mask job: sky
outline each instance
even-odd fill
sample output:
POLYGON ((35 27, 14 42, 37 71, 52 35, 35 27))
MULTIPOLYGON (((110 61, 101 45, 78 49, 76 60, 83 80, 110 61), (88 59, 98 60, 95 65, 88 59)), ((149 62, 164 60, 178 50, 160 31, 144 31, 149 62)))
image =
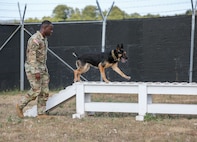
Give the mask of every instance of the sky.
MULTIPOLYGON (((52 16, 52 12, 54 8, 58 5, 63 4, 73 8, 77 8, 82 9, 86 6, 88 5, 92 5, 97 6, 96 1, 97 0, 8 0, 0 0, 0 20, 10 20, 14 19, 16 20, 20 20, 19 8, 20 6, 21 15, 23 15, 24 11, 25 3, 26 5, 25 19, 32 18, 36 18, 40 19, 45 16, 52 16)), ((112 5, 113 1, 114 2, 114 6, 117 6, 122 10, 129 14, 135 13, 135 12, 140 14, 141 15, 154 14, 154 15, 158 14, 162 16, 172 16, 178 14, 182 14, 186 12, 187 10, 191 9, 191 0, 98 0, 100 6, 102 11, 107 10, 109 10, 112 5)), ((193 0, 194 6, 195 4, 195 0, 193 0)))

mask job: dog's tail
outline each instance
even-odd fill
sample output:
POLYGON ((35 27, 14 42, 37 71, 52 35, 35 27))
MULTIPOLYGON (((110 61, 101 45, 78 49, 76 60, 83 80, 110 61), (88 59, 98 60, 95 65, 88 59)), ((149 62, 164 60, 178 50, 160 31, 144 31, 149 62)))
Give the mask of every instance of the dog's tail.
POLYGON ((78 58, 78 57, 77 53, 74 52, 72 53, 74 57, 78 58))

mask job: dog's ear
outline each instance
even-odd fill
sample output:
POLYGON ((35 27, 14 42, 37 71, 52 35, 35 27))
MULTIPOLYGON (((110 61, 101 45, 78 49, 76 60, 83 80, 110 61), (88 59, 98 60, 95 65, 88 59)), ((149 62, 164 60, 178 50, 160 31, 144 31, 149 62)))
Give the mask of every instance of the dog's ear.
POLYGON ((117 48, 118 50, 123 49, 123 44, 121 42, 121 45, 117 44, 117 48))
POLYGON ((118 43, 117 46, 116 50, 117 48, 117 50, 121 50, 122 46, 121 44, 121 47, 118 43))
POLYGON ((117 44, 117 49, 121 47, 119 46, 121 45, 117 44))
POLYGON ((121 47, 123 50, 123 43, 121 43, 121 47))

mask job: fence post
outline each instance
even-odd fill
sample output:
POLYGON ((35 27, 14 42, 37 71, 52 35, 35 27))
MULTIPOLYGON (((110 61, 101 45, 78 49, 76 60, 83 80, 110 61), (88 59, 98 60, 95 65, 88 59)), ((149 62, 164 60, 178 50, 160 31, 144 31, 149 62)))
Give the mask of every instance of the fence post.
POLYGON ((114 1, 112 4, 109 10, 106 15, 104 15, 99 4, 98 0, 96 0, 96 1, 98 8, 103 20, 102 31, 102 45, 101 52, 105 52, 105 40, 106 36, 105 38, 106 32, 106 24, 107 18, 111 11, 113 7, 114 3, 114 1))
POLYGON ((85 107, 84 109, 85 105, 84 107, 85 103, 85 98, 84 87, 83 83, 77 83, 76 86, 76 114, 73 114, 73 118, 81 118, 85 116, 85 107))
POLYGON ((195 20, 196 10, 197 0, 196 0, 195 5, 194 7, 193 2, 193 0, 191 0, 192 10, 192 20, 191 24, 192 22, 191 27, 191 40, 190 55, 190 61, 189 76, 189 82, 192 82, 193 72, 193 57, 194 55, 193 56, 194 52, 193 54, 194 50, 194 41, 195 35, 194 37, 195 31, 195 20))
POLYGON ((139 107, 138 116, 136 116, 136 120, 141 121, 145 120, 144 119, 145 114, 146 116, 147 108, 147 87, 146 83, 143 83, 139 84, 138 99, 138 103, 139 107))
POLYGON ((26 4, 25 6, 23 16, 21 16, 20 10, 20 6, 18 2, 18 6, 20 17, 20 21, 21 19, 20 23, 21 27, 20 36, 20 91, 23 91, 24 89, 24 20, 26 9, 26 4))

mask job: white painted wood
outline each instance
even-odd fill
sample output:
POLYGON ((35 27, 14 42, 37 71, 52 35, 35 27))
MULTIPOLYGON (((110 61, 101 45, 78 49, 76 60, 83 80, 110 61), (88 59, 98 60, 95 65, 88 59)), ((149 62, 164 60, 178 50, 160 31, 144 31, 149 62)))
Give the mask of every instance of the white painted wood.
POLYGON ((129 85, 125 84, 127 85, 119 84, 113 85, 109 84, 105 83, 107 84, 99 84, 98 86, 89 84, 85 85, 84 84, 86 93, 93 93, 91 92, 98 93, 112 93, 116 94, 114 93, 123 94, 134 94, 138 93, 138 85, 132 85, 134 86, 129 85))
POLYGON ((133 93, 131 92, 137 93, 138 91, 138 85, 137 83, 133 83, 133 85, 130 84, 132 83, 125 82, 127 83, 123 82, 115 82, 111 83, 113 82, 108 83, 102 82, 85 82, 84 84, 86 92, 86 93, 90 92, 91 94, 91 92, 98 93, 133 93), (118 89, 117 86, 121 87, 121 91, 119 87, 118 89), (132 88, 130 87, 133 87, 132 90, 127 90, 132 88))
POLYGON ((82 83, 77 83, 76 86, 76 114, 72 116, 74 117, 77 116, 75 117, 79 117, 79 118, 84 116, 85 115, 85 111, 84 107, 85 103, 85 99, 84 86, 82 83))
MULTIPOLYGON (((138 113, 135 120, 143 121, 146 113, 161 114, 188 114, 197 115, 197 104, 165 104, 161 103, 155 104, 157 103, 152 102, 152 94, 177 95, 181 96, 182 95, 193 95, 197 95, 197 83, 175 83, 177 82, 171 83, 167 82, 163 83, 159 82, 112 82, 108 83, 102 82, 77 82, 49 98, 46 107, 46 111, 51 109, 72 97, 76 94, 76 114, 73 114, 72 118, 81 118, 85 116, 86 112, 113 112, 134 113, 138 113), (91 97, 94 93, 111 94, 123 94, 121 95, 128 94, 138 94, 138 103, 122 102, 92 102, 91 97)), ((35 105, 33 108, 26 111, 24 116, 28 116, 35 117, 37 114, 37 109, 35 105)))
POLYGON ((144 116, 140 115, 137 115, 136 117, 136 121, 144 121, 144 116))
POLYGON ((107 102, 109 103, 103 102, 92 102, 90 103, 85 103, 85 109, 86 111, 101 112, 116 112, 131 113, 137 113, 138 111, 138 104, 136 103, 117 103, 107 102))
POLYGON ((188 114, 197 115, 197 105, 195 104, 149 104, 148 107, 147 113, 151 113, 166 114, 188 114))
POLYGON ((85 117, 85 114, 76 114, 78 113, 72 115, 72 117, 73 119, 78 118, 79 119, 85 117))
POLYGON ((196 93, 197 87, 196 89, 197 85, 196 83, 151 83, 147 84, 147 90, 148 94, 170 94, 187 95, 197 95, 197 91, 196 93))
MULTIPOLYGON (((112 82, 108 83, 100 82, 81 82, 77 84, 80 84, 84 86, 84 91, 83 95, 86 96, 85 94, 90 93, 99 93, 106 94, 104 93, 119 94, 138 94, 138 103, 135 104, 122 102, 121 103, 107 102, 91 102, 91 99, 85 98, 85 105, 84 112, 81 114, 84 114, 89 111, 96 112, 121 112, 138 113, 137 117, 136 115, 136 120, 143 121, 146 114, 147 113, 152 113, 181 114, 195 114, 197 113, 193 110, 196 109, 197 111, 197 105, 193 104, 194 105, 188 104, 154 104, 152 101, 152 94, 181 95, 193 95, 197 95, 197 84, 195 83, 175 83, 177 82, 171 83, 167 82, 163 83, 158 82, 152 83, 154 82, 112 82)), ((78 113, 76 113, 77 118, 82 116, 78 113)), ((81 105, 79 106, 82 106, 82 101, 80 101, 81 105)), ((80 95, 79 97, 83 99, 82 100, 84 99, 80 95)))
POLYGON ((142 118, 146 115, 147 109, 147 86, 144 82, 143 84, 139 84, 138 100, 139 106, 139 110, 138 114, 141 119, 144 119, 142 118))
POLYGON ((25 111, 24 114, 25 117, 36 117, 37 115, 37 106, 35 104, 32 108, 25 111))
POLYGON ((76 89, 75 85, 71 86, 65 87, 67 88, 61 91, 57 94, 56 94, 51 97, 49 97, 48 101, 46 103, 46 111, 47 111, 62 103, 72 97, 76 94, 76 89))
MULTIPOLYGON (((53 108, 67 100, 74 96, 75 96, 76 92, 76 88, 75 85, 71 85, 73 86, 69 86, 65 88, 66 89, 60 91, 59 93, 55 94, 48 98, 47 102, 46 103, 46 111, 47 111, 53 108)), ((29 117, 36 117, 37 115, 37 107, 36 105, 34 106, 33 107, 29 109, 24 112, 24 116, 29 117)))

